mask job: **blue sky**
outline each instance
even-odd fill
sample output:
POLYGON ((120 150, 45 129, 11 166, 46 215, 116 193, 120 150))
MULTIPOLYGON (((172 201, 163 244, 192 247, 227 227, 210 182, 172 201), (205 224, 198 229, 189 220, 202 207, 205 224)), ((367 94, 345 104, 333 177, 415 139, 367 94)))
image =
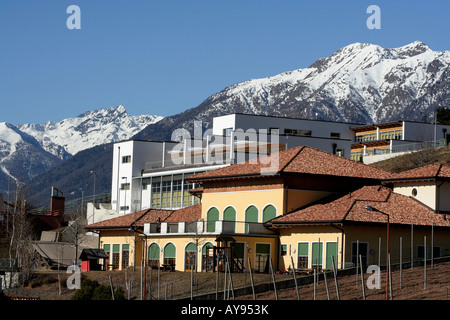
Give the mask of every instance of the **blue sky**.
POLYGON ((450 1, 409 1, 321 0, 311 1, 289 0, 185 0, 181 1, 125 0, 27 0, 0 0, 0 121, 12 123, 42 123, 76 116, 88 110, 123 105, 131 115, 150 114, 169 116, 197 106, 209 96, 233 84, 254 78, 266 77, 290 70, 307 67, 319 58, 327 56, 342 47, 355 42, 368 42, 391 48, 401 46, 417 40, 422 41, 434 50, 450 50, 450 24, 448 20, 450 1), (381 9, 381 30, 369 30, 365 22, 371 15, 365 12, 372 3, 381 9), (65 22, 71 15, 65 12, 70 5, 78 5, 81 11, 81 30, 69 30, 65 22))

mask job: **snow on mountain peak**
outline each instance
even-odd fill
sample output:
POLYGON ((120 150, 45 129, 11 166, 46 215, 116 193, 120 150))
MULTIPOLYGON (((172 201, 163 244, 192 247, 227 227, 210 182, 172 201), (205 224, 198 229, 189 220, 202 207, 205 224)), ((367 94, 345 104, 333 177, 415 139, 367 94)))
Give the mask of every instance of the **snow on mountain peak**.
POLYGON ((62 159, 66 159, 82 150, 98 145, 127 139, 143 129, 148 125, 157 122, 164 117, 150 115, 130 116, 123 105, 105 109, 97 109, 92 111, 88 111, 76 117, 65 119, 57 123, 49 122, 42 124, 22 124, 18 126, 19 129, 36 138, 44 149, 62 159))

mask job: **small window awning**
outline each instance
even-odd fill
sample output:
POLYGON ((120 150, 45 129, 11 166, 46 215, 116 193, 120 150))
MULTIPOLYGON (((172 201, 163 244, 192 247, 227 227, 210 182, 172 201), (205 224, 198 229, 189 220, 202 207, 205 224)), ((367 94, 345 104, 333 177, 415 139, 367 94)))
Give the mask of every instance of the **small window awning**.
POLYGON ((235 239, 234 238, 230 236, 225 236, 221 235, 217 237, 215 241, 218 242, 228 242, 230 241, 235 242, 235 239))
POLYGON ((87 260, 105 259, 108 258, 108 257, 104 251, 103 249, 83 249, 80 255, 80 259, 84 261, 87 260))

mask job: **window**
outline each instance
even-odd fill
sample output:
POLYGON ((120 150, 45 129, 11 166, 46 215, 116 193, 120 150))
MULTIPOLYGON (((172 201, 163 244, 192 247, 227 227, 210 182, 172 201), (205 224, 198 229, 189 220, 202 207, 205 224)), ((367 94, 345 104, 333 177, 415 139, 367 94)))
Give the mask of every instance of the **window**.
POLYGON ((269 205, 265 207, 263 211, 263 222, 266 222, 276 217, 276 209, 273 205, 269 205))
POLYGON ((103 268, 104 270, 108 270, 108 265, 110 262, 110 244, 104 244, 103 247, 103 249, 108 258, 104 259, 103 260, 103 268))
POLYGON ((215 232, 215 222, 219 220, 219 212, 217 208, 210 208, 207 213, 207 220, 206 231, 209 232, 215 232))
POLYGON ((158 244, 154 243, 153 243, 149 246, 148 251, 148 264, 151 268, 155 268, 159 267, 160 261, 160 248, 158 244))
POLYGON ((287 245, 285 244, 281 244, 280 251, 281 256, 286 256, 287 254, 287 245))
POLYGON ((128 156, 123 156, 122 159, 122 163, 131 163, 131 155, 126 155, 128 156))
POLYGON ((344 155, 344 149, 336 149, 336 153, 335 154, 341 157, 345 156, 344 155))
POLYGON ((327 242, 326 245, 326 269, 332 269, 333 267, 333 257, 336 264, 337 266, 337 242, 327 242))
MULTIPOLYGON (((419 259, 423 259, 424 257, 424 246, 422 245, 418 245, 417 248, 418 248, 417 253, 417 258, 419 259)), ((435 246, 433 248, 433 258, 436 258, 441 257, 441 247, 435 246)), ((431 258, 431 251, 430 253, 431 246, 427 246, 426 250, 427 252, 427 259, 431 258)))
POLYGON ((251 205, 253 206, 248 207, 245 212, 245 223, 246 221, 245 228, 245 233, 249 233, 251 223, 258 223, 258 210, 255 206, 251 205))
POLYGON ((336 132, 331 132, 330 135, 331 138, 334 139, 340 139, 340 133, 336 132))
POLYGON ((245 261, 244 263, 246 243, 240 242, 233 242, 232 244, 231 242, 232 252, 233 264, 232 268, 236 268, 232 271, 236 271, 238 270, 243 273, 245 261))
POLYGON ((418 192, 417 188, 413 188, 411 192, 412 196, 415 197, 417 196, 418 192))
POLYGON ((185 251, 185 270, 187 271, 196 270, 196 246, 194 243, 190 243, 186 246, 185 251))
POLYGON ((229 206, 224 211, 223 215, 223 219, 224 221, 228 221, 228 223, 224 224, 224 231, 233 232, 235 232, 236 211, 233 207, 229 206))
POLYGON ((152 208, 161 208, 161 183, 162 182, 153 180, 152 185, 151 207, 152 208))
POLYGON ((120 206, 120 211, 124 211, 129 210, 129 206, 120 206))
POLYGON ((123 244, 122 247, 122 270, 125 270, 129 265, 129 244, 123 244))
POLYGON ((162 186, 161 188, 162 192, 161 201, 161 208, 170 208, 171 206, 171 181, 169 180, 167 180, 162 182, 162 186))
POLYGON ((117 270, 119 269, 120 261, 120 244, 113 244, 113 248, 112 263, 113 270, 117 270))
POLYGON ((174 268, 175 267, 176 259, 176 249, 174 244, 170 243, 164 247, 164 264, 170 266, 174 268))
POLYGON ((213 245, 211 242, 209 242, 205 244, 202 249, 202 270, 207 271, 211 271, 214 264, 214 250, 212 250, 214 246, 213 245), (209 250, 207 249, 210 248, 209 250))
POLYGON ((287 135, 304 136, 310 136, 312 135, 312 131, 311 130, 297 129, 284 129, 284 134, 287 135))
POLYGON ((317 267, 320 270, 322 268, 323 258, 322 260, 323 254, 323 242, 314 242, 316 243, 312 243, 312 265, 313 267, 317 267))
POLYGON ((180 208, 182 205, 182 180, 180 179, 175 179, 179 177, 174 177, 173 183, 172 186, 172 208, 180 208))
POLYGON ((265 273, 269 272, 269 268, 270 248, 270 244, 256 244, 255 257, 255 272, 265 273))
POLYGON ((308 243, 298 243, 298 260, 297 267, 300 269, 307 269, 308 267, 308 243))

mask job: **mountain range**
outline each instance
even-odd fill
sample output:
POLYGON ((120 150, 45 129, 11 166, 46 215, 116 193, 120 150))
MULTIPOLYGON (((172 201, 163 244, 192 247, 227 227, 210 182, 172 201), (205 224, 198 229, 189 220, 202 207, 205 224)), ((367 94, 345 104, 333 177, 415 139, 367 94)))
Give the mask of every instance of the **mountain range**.
MULTIPOLYGON (((435 108, 448 106, 450 99, 450 51, 434 51, 422 42, 417 41, 398 48, 384 48, 375 44, 359 43, 351 44, 338 50, 328 57, 321 58, 308 67, 260 79, 253 79, 230 86, 209 97, 196 107, 168 117, 142 116, 141 120, 126 120, 126 111, 122 106, 89 112, 72 119, 67 119, 58 123, 19 125, 15 128, 33 139, 33 145, 40 145, 47 156, 56 162, 47 164, 51 169, 34 176, 29 186, 31 194, 36 195, 43 188, 54 186, 73 192, 84 187, 69 181, 76 165, 85 173, 77 175, 89 179, 85 166, 108 177, 111 173, 105 155, 112 150, 111 142, 128 138, 152 140, 170 140, 172 132, 178 128, 186 128, 192 132, 194 120, 202 121, 205 129, 211 126, 213 117, 231 113, 241 113, 360 123, 378 123, 404 119, 418 121, 433 117, 435 108), (98 163, 98 168, 92 167, 92 162, 98 163), (93 152, 97 148, 101 148, 102 152, 93 152), (46 181, 47 185, 43 186, 42 181, 46 181), (61 178, 67 182, 61 184, 61 178)), ((103 178, 106 184, 103 189, 108 192, 108 178, 103 178)), ((0 167, 11 171, 0 159, 0 167)), ((0 141, 4 136, 0 130, 0 141)))
POLYGON ((16 126, 6 123, 0 123, 0 193, 6 193, 15 189, 17 181, 27 184, 40 174, 44 173, 66 162, 81 151, 105 144, 128 139, 152 123, 159 121, 163 117, 152 115, 129 116, 124 106, 120 105, 106 109, 100 109, 86 112, 76 117, 65 119, 59 122, 48 122, 44 124, 20 124, 16 126))
POLYGON ((362 43, 354 43, 338 50, 328 57, 319 59, 307 68, 299 69, 260 79, 253 79, 233 85, 209 97, 198 106, 176 115, 167 117, 155 124, 150 125, 134 137, 141 139, 170 139, 171 132, 177 127, 192 130, 193 120, 203 121, 205 127, 209 127, 214 116, 232 113, 241 113, 359 123, 377 123, 405 119, 417 121, 432 117, 436 108, 450 105, 450 51, 434 51, 422 42, 417 41, 401 47, 391 49, 372 44, 362 43))

